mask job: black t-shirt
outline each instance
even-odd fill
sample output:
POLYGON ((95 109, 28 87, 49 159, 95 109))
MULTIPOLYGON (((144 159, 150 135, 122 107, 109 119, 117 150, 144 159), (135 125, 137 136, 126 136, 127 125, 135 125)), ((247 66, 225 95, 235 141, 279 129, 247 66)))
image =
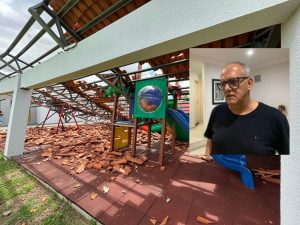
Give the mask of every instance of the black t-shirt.
POLYGON ((280 154, 289 154, 289 125, 285 116, 275 108, 266 105, 260 102, 255 110, 245 115, 237 115, 231 112, 227 104, 227 103, 216 106, 212 111, 207 128, 204 134, 205 137, 212 140, 213 154, 259 154, 264 155, 271 154, 275 154, 276 150, 280 154))

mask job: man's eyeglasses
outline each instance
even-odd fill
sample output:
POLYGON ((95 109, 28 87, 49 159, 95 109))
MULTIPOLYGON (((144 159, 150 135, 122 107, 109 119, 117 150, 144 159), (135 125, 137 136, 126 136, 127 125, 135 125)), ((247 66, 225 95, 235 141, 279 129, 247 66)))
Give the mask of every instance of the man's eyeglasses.
POLYGON ((217 84, 218 88, 221 90, 225 89, 226 84, 227 84, 233 89, 234 89, 238 88, 241 82, 242 81, 249 78, 248 76, 243 76, 245 77, 239 77, 233 78, 227 81, 221 81, 221 82, 217 84))

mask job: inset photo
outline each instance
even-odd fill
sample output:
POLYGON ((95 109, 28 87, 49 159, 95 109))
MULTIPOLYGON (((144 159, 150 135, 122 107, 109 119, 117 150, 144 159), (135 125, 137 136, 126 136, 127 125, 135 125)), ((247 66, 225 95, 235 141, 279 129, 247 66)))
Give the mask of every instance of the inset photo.
POLYGON ((289 53, 289 49, 245 48, 229 48, 225 49, 201 48, 190 48, 190 150, 192 154, 203 155, 208 158, 213 154, 251 154, 264 155, 289 154, 289 53))

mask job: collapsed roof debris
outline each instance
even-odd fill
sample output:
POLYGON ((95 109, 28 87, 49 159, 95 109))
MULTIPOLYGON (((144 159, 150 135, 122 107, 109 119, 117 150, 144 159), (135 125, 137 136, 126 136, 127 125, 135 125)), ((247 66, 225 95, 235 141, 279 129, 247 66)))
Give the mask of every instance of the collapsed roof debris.
MULTIPOLYGON (((92 168, 99 170, 100 173, 115 172, 126 175, 130 174, 131 170, 136 166, 143 165, 148 158, 144 153, 136 157, 131 156, 130 148, 117 149, 113 151, 110 151, 110 131, 111 127, 107 125, 95 124, 89 124, 87 125, 80 125, 80 130, 76 130, 77 126, 67 126, 66 131, 56 134, 56 128, 54 127, 41 129, 39 128, 28 128, 26 133, 25 146, 27 148, 36 149, 38 145, 41 150, 40 153, 44 160, 59 159, 62 165, 65 165, 69 167, 71 173, 82 173, 85 169, 92 168)), ((146 146, 147 132, 143 130, 138 130, 138 135, 137 142, 139 146, 144 145, 146 146)), ((188 143, 178 142, 176 144, 176 151, 187 151, 188 143)), ((160 135, 157 133, 152 133, 152 141, 156 142, 160 141, 160 135)), ((5 139, 6 135, 6 131, 0 131, 0 139, 5 139)), ((171 135, 167 135, 167 143, 170 143, 171 135)))
POLYGON ((278 184, 280 184, 280 170, 274 169, 266 169, 261 168, 257 169, 253 169, 255 175, 259 177, 260 177, 261 180, 263 180, 263 182, 268 182, 278 184))

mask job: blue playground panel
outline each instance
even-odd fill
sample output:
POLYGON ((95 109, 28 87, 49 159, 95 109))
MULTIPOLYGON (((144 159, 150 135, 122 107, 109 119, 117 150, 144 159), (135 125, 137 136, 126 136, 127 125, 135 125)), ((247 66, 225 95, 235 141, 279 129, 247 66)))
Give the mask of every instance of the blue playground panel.
POLYGON ((251 172, 248 168, 246 162, 246 156, 244 155, 214 155, 213 153, 212 157, 216 162, 228 169, 233 170, 240 173, 241 179, 243 184, 249 188, 252 189, 254 189, 254 184, 253 177, 251 172))

